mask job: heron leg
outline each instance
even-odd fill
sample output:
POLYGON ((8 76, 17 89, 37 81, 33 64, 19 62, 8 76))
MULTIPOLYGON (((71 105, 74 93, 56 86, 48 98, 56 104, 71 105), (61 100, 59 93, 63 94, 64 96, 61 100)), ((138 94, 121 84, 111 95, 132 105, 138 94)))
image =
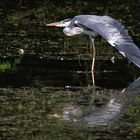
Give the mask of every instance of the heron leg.
POLYGON ((92 78, 92 83, 95 88, 95 84, 94 71, 95 60, 96 52, 94 43, 94 39, 91 35, 90 37, 92 48, 93 55, 92 64, 91 70, 92 78))

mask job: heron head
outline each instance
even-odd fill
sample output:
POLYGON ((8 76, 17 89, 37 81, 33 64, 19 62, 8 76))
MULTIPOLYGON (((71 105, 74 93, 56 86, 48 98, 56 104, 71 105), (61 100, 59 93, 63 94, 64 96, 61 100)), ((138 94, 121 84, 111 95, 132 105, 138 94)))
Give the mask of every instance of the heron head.
POLYGON ((63 31, 65 35, 69 36, 73 36, 79 34, 83 32, 83 29, 79 27, 75 26, 75 23, 77 23, 77 21, 74 22, 70 19, 66 19, 64 20, 59 22, 55 22, 53 23, 47 24, 47 26, 51 26, 62 27, 64 28, 63 31))
POLYGON ((64 20, 59 22, 55 22, 53 23, 47 24, 47 26, 51 26, 62 27, 66 27, 70 24, 71 20, 72 19, 66 19, 64 20))

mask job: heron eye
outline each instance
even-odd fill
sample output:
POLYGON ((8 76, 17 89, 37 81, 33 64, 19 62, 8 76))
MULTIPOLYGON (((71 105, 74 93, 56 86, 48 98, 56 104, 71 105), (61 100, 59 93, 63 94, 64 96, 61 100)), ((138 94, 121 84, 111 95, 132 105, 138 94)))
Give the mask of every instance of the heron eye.
POLYGON ((77 23, 74 23, 75 28, 76 27, 79 27, 77 23))

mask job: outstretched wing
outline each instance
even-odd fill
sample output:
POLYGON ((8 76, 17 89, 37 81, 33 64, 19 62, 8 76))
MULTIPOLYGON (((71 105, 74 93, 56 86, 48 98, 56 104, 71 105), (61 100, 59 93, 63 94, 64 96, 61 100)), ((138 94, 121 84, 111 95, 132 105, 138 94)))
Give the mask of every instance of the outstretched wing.
POLYGON ((101 16, 83 15, 79 15, 81 16, 76 16, 75 19, 76 20, 82 25, 99 34, 104 38, 114 47, 119 50, 119 52, 123 54, 125 56, 136 65, 140 68, 140 50, 133 42, 133 41, 129 35, 128 32, 120 22, 108 16, 101 16))

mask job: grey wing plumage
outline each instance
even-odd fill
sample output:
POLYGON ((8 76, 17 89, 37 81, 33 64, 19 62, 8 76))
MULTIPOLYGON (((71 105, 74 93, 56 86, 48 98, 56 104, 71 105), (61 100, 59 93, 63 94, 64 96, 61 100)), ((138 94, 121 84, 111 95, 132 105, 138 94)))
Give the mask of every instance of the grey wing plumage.
POLYGON ((128 86, 125 91, 140 91, 140 77, 138 77, 135 81, 128 86))
POLYGON ((140 50, 133 42, 133 41, 129 35, 128 32, 120 22, 108 16, 96 16, 88 15, 86 16, 83 15, 75 17, 79 22, 88 28, 99 34, 104 38, 114 47, 119 50, 119 52, 123 54, 125 56, 132 62, 140 68, 140 50))

